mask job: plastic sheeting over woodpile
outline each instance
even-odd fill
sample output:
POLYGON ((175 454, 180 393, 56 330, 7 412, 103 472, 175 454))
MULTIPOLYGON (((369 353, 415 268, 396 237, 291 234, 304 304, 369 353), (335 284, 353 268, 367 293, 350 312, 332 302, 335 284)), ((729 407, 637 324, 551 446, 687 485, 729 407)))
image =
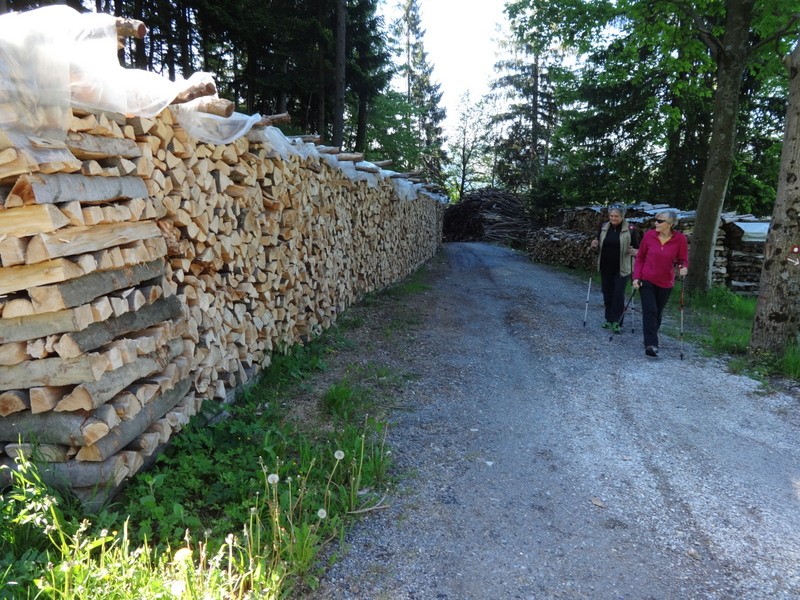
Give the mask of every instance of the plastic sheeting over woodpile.
POLYGON ((485 241, 512 244, 524 242, 531 227, 531 223, 520 198, 512 193, 494 188, 484 188, 469 194, 461 199, 458 203, 448 206, 444 213, 443 230, 443 241, 485 241))

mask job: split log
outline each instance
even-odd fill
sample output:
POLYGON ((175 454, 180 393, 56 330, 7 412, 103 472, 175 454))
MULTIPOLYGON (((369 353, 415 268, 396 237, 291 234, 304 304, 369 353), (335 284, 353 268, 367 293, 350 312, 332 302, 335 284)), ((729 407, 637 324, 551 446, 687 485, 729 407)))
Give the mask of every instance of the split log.
POLYGON ((164 369, 169 362, 181 353, 183 346, 182 339, 174 339, 166 346, 151 354, 141 357, 138 361, 126 365, 116 370, 107 372, 101 377, 95 380, 87 379, 88 383, 80 384, 57 404, 54 410, 58 412, 82 410, 92 410, 111 399, 135 381, 164 369))
MULTIPOLYGON (((121 456, 113 456, 106 461, 89 463, 70 460, 64 463, 46 463, 38 464, 38 474, 45 483, 54 487, 81 488, 91 488, 96 490, 105 486, 115 486, 120 484, 129 473, 124 460, 121 456)), ((9 471, 17 467, 16 462, 9 457, 1 457, 0 464, 9 468, 0 470, 0 481, 10 484, 10 476, 9 471)))
POLYGON ((2 317, 9 320, 16 317, 33 315, 35 312, 32 302, 27 298, 11 298, 6 300, 2 312, 2 317))
POLYGON ((188 392, 191 385, 191 378, 186 378, 169 391, 161 395, 142 408, 141 412, 129 421, 124 421, 94 445, 81 448, 76 456, 78 461, 102 461, 114 455, 130 444, 148 428, 150 424, 160 419, 181 401, 188 392))
POLYGON ((76 264, 63 258, 32 265, 20 265, 0 268, 0 295, 51 284, 56 284, 84 276, 84 271, 76 264))
MULTIPOLYGON (((112 292, 137 285, 143 282, 162 276, 165 272, 166 264, 162 258, 150 262, 120 269, 92 273, 71 281, 55 285, 42 285, 28 288, 28 293, 38 313, 58 311, 88 303, 99 297, 112 292)), ((32 268, 39 265, 32 265, 24 268, 32 268)))
POLYGON ((65 463, 69 458, 69 447, 54 444, 32 443, 13 443, 5 445, 4 450, 7 456, 13 459, 23 457, 31 462, 42 463, 65 463))
POLYGON ((109 365, 108 358, 98 353, 90 353, 72 359, 50 358, 26 361, 17 365, 0 367, 0 391, 45 386, 56 386, 80 384, 84 382, 98 382, 109 365))
POLYGON ((56 258, 98 251, 112 247, 152 238, 161 237, 161 232, 155 222, 151 221, 108 223, 89 226, 65 228, 57 232, 36 234, 31 238, 26 251, 26 264, 33 264, 56 258))
POLYGON ((9 442, 14 442, 18 441, 47 444, 60 444, 70 446, 86 446, 97 442, 109 433, 110 428, 106 422, 95 417, 79 413, 67 413, 51 412, 36 414, 27 411, 0 418, 0 441, 9 442))
POLYGON ((56 352, 63 358, 73 357, 95 349, 113 340, 118 336, 148 328, 161 322, 180 317, 182 313, 182 305, 176 296, 170 296, 143 307, 136 311, 125 314, 120 317, 92 324, 82 331, 64 335, 55 346, 56 352))
POLYGON ((108 202, 120 199, 141 198, 148 196, 147 187, 140 177, 117 177, 113 178, 97 177, 88 177, 77 174, 26 174, 18 178, 6 200, 6 205, 49 204, 76 201, 83 203, 108 202))
POLYGON ((205 97, 199 100, 196 107, 199 112, 216 115, 225 118, 231 117, 235 109, 235 104, 231 101, 226 99, 205 97))
POLYGON ((0 236, 5 235, 17 237, 23 237, 41 233, 53 232, 69 224, 70 220, 56 207, 52 205, 31 205, 7 209, 3 212, 0 221, 0 236))
POLYGON ((26 342, 12 342, 4 344, 0 344, 0 366, 12 366, 29 359, 26 342))
POLYGON ((142 152, 135 140, 115 138, 84 133, 70 132, 67 137, 66 146, 79 160, 122 159, 134 159, 142 156, 142 152))
POLYGON ((61 333, 81 331, 94 322, 91 305, 85 304, 77 307, 55 312, 6 318, 6 311, 3 312, 3 318, 0 318, 0 343, 5 343, 38 338, 61 333))
POLYGON ((0 417, 6 417, 11 414, 26 410, 30 407, 30 400, 28 390, 10 390, 5 392, 0 393, 0 417))
POLYGON ((0 236, 0 265, 7 267, 24 264, 25 255, 25 251, 28 241, 26 238, 20 238, 8 236, 0 236))
POLYGON ((40 387, 33 387, 29 389, 30 399, 30 407, 33 414, 45 413, 52 410, 62 398, 74 389, 73 386, 42 386, 40 387))

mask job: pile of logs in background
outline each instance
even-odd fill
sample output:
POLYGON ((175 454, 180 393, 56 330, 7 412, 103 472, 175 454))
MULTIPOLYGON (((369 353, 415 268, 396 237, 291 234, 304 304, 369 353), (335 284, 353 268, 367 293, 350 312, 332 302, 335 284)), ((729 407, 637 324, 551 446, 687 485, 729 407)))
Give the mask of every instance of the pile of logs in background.
POLYGON ((447 207, 444 214, 443 233, 443 241, 482 241, 500 243, 511 245, 524 244, 531 226, 531 222, 519 197, 512 193, 494 188, 484 188, 467 194, 458 202, 447 207))
POLYGON ((0 440, 3 450, 0 461, 13 468, 19 453, 41 462, 44 480, 71 489, 90 506, 98 505, 143 465, 197 412, 203 398, 230 399, 232 391, 269 364, 271 353, 313 337, 334 322, 338 314, 362 295, 405 277, 434 254, 441 240, 443 203, 425 194, 413 201, 400 201, 390 178, 376 175, 376 185, 350 179, 317 152, 278 154, 257 131, 224 146, 200 143, 186 135, 168 108, 153 120, 103 113, 75 112, 66 145, 74 159, 40 165, 11 148, 0 148, 0 440))

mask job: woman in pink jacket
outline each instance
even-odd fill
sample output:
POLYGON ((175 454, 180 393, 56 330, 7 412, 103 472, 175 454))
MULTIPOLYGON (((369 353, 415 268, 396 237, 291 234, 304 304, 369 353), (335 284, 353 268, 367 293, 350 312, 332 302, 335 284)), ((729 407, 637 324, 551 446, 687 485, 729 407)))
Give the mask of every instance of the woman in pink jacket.
POLYGON ((640 244, 635 260, 632 286, 639 290, 642 310, 645 355, 653 357, 658 356, 658 334, 661 324, 663 312, 675 282, 675 270, 677 266, 680 277, 684 277, 688 271, 688 245, 686 236, 673 229, 677 219, 677 212, 668 209, 657 214, 655 218, 655 228, 646 232, 640 244))

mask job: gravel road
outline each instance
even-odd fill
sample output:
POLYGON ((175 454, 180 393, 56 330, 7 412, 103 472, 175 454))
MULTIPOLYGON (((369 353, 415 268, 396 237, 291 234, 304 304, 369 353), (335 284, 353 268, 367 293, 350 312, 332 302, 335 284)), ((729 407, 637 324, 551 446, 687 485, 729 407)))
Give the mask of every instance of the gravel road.
POLYGON ((421 320, 405 350, 395 342, 372 351, 380 353, 404 352, 418 378, 402 389, 404 408, 393 414, 389 441, 399 470, 408 474, 383 510, 369 514, 347 537, 347 549, 328 570, 314 599, 594 599, 800 599, 800 423, 797 399, 788 394, 764 391, 758 381, 728 373, 722 360, 705 357, 687 344, 683 361, 678 340, 663 338, 659 359, 644 356, 639 313, 618 337, 602 329, 602 303, 599 291, 590 298, 588 324, 583 326, 587 284, 508 249, 485 244, 450 243, 428 265, 429 290, 406 300, 421 320))

